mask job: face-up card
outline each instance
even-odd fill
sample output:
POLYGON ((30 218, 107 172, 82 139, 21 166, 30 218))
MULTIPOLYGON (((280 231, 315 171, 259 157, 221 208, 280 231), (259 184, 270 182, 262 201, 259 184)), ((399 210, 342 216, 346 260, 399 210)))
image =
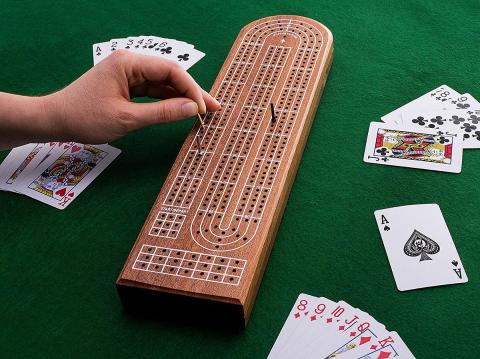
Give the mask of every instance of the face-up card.
POLYGON ((463 141, 462 136, 456 133, 439 133, 434 129, 429 129, 419 130, 411 127, 389 124, 372 122, 370 125, 364 155, 364 161, 370 163, 385 165, 407 167, 431 170, 457 173, 461 172, 463 141))
POLYGON ((142 46, 144 45, 145 39, 148 37, 143 35, 141 36, 135 37, 135 39, 130 50, 137 53, 142 53, 142 46))
POLYGON ((193 45, 190 45, 186 43, 171 39, 161 38, 157 38, 155 42, 156 45, 150 49, 154 56, 166 57, 172 59, 172 57, 180 48, 185 49, 193 49, 193 45))
POLYGON ((455 128, 458 133, 462 133, 464 138, 463 145, 464 148, 480 148, 480 103, 474 97, 467 93, 454 98, 454 99, 445 103, 447 110, 422 108, 424 109, 408 109, 402 113, 403 124, 408 125, 412 125, 418 128, 433 128, 445 131, 446 126, 455 128))
POLYGON ((454 98, 447 103, 449 110, 456 110, 465 111, 465 115, 475 114, 480 115, 480 102, 475 99, 471 94, 466 93, 454 98))
POLYGON ((397 357, 409 359, 415 359, 415 358, 409 349, 405 344, 397 332, 387 332, 381 336, 376 335, 378 334, 365 332, 350 341, 349 346, 354 348, 341 354, 341 359, 359 359, 357 358, 368 359, 374 358, 381 359, 392 358, 397 357))
POLYGON ((97 43, 92 45, 93 51, 93 58, 94 66, 104 59, 105 58, 111 53, 110 48, 110 43, 108 40, 107 42, 97 43))
POLYGON ((326 356, 337 348, 351 336, 355 336, 369 328, 375 320, 367 314, 351 307, 348 303, 341 301, 337 303, 331 301, 325 298, 321 297, 314 303, 314 307, 307 316, 304 317, 301 329, 296 331, 289 339, 285 348, 282 353, 282 358, 291 358, 295 356, 310 357, 312 353, 319 354, 326 356))
POLYGON ((469 114, 464 110, 450 111, 452 110, 438 110, 436 111, 425 111, 420 113, 416 112, 406 112, 402 114, 403 122, 404 125, 412 126, 420 129, 427 128, 439 130, 443 132, 448 132, 448 130, 453 128, 455 132, 459 133, 463 138, 463 148, 480 148, 480 115, 473 114, 469 114))
POLYGON ((151 54, 155 56, 159 56, 176 62, 180 65, 186 70, 188 69, 201 59, 205 54, 199 51, 194 49, 193 46, 185 43, 174 40, 168 39, 159 38, 154 42, 159 42, 156 46, 149 50, 147 54, 151 54))
POLYGON ((446 85, 443 85, 435 89, 412 101, 381 117, 381 120, 386 123, 401 124, 402 118, 401 114, 407 110, 411 111, 429 109, 447 109, 447 103, 460 96, 460 94, 446 85))
MULTIPOLYGON (((381 333, 386 332, 384 325, 379 323, 367 313, 351 306, 347 303, 343 301, 339 301, 336 307, 333 311, 334 315, 330 317, 327 315, 323 324, 324 328, 322 332, 322 336, 318 340, 314 338, 311 342, 306 344, 303 350, 306 357, 316 357, 316 354, 322 353, 322 357, 335 357, 341 353, 354 349, 351 343, 352 338, 365 337, 364 333, 373 333, 379 337, 381 333)), ((368 340, 363 339, 362 344, 366 344, 368 340)), ((322 323, 322 317, 319 322, 322 323)))
POLYGON ((202 58, 206 55, 204 53, 194 49, 184 48, 180 48, 175 54, 174 52, 173 59, 185 70, 187 70, 202 58))
POLYGON ((134 44, 137 37, 128 37, 125 40, 124 44, 123 42, 123 49, 129 50, 133 50, 134 48, 134 44))
POLYGON ((419 288, 468 282, 468 278, 456 249, 449 231, 438 205, 434 204, 425 204, 397 207, 375 211, 375 217, 393 273, 397 287, 401 291, 411 290, 419 288))
POLYGON ((294 355, 299 356, 301 351, 305 350, 314 338, 317 340, 321 340, 325 339, 328 328, 326 328, 325 323, 332 327, 335 322, 331 319, 327 322, 326 321, 326 316, 331 317, 335 315, 342 315, 344 310, 343 308, 338 309, 338 304, 324 297, 318 297, 312 302, 308 312, 305 312, 303 317, 299 317, 299 323, 295 331, 291 333, 285 341, 281 351, 280 358, 290 358, 294 355))
POLYGON ((300 294, 290 312, 269 354, 268 358, 275 358, 282 350, 286 344, 291 335, 296 331, 302 322, 303 318, 308 315, 313 308, 313 304, 319 299, 316 297, 301 293, 303 294, 300 294))
POLYGON ((92 145, 74 144, 71 146, 56 148, 54 155, 44 161, 37 169, 27 176, 24 179, 17 189, 19 192, 55 207, 59 209, 63 209, 67 207, 119 154, 120 150, 108 145, 92 145))
POLYGON ((369 324, 368 328, 361 331, 354 331, 347 333, 348 335, 343 337, 341 341, 335 341, 340 343, 326 358, 335 358, 341 356, 342 358, 347 355, 357 358, 361 352, 366 352, 378 341, 382 338, 387 337, 389 333, 383 325, 375 321, 369 324))
POLYGON ((177 40, 163 38, 155 36, 145 36, 143 44, 141 47, 142 49, 142 53, 155 56, 162 56, 170 53, 178 46, 187 46, 193 48, 193 46, 177 40))
POLYGON ((123 39, 113 39, 108 42, 99 43, 93 45, 93 49, 94 65, 95 65, 113 52, 119 49, 123 49, 140 54, 154 56, 168 59, 177 63, 184 69, 187 70, 202 58, 205 54, 195 49, 193 45, 172 39, 162 38, 155 36, 143 36, 131 37, 123 39))
POLYGON ((32 143, 12 149, 0 166, 0 190, 15 191, 15 186, 17 181, 21 181, 22 175, 26 169, 42 148, 43 144, 36 143, 32 143))
POLYGON ((66 150, 71 147, 73 143, 59 142, 46 142, 48 143, 39 144, 40 148, 37 155, 33 158, 22 175, 22 178, 17 181, 16 187, 21 187, 21 184, 24 178, 26 178, 27 174, 31 174, 32 172, 36 171, 39 166, 40 166, 52 156, 58 155, 66 150))
POLYGON ((267 359, 316 358, 336 358, 353 359, 361 358, 368 359, 379 358, 383 359, 397 357, 415 359, 412 354, 398 334, 387 330, 384 325, 376 321, 373 317, 343 301, 335 302, 323 297, 313 297, 302 293, 296 301, 267 359))
POLYGON ((122 38, 115 38, 117 39, 112 39, 110 40, 110 44, 109 51, 112 52, 113 52, 120 49, 124 49, 124 48, 126 45, 127 40, 122 38))

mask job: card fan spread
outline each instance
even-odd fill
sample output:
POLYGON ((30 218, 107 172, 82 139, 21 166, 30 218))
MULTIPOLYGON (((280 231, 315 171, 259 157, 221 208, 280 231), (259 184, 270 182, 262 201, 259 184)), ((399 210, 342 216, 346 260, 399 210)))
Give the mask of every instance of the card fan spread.
POLYGON ((202 58, 205 54, 195 49, 193 45, 172 39, 163 38, 155 36, 138 36, 133 37, 113 39, 107 42, 97 43, 92 45, 93 55, 93 61, 95 65, 114 52, 121 49, 135 53, 163 58, 173 61, 179 64, 183 69, 187 70, 202 58))
POLYGON ((0 165, 0 189, 23 194, 60 209, 66 208, 119 154, 120 150, 108 145, 87 145, 75 143, 49 142, 47 143, 34 143, 14 148, 0 165))
POLYGON ((398 357, 408 359, 415 358, 397 332, 387 330, 384 325, 375 320, 371 315, 356 308, 343 301, 335 302, 324 297, 316 297, 305 294, 300 294, 290 312, 269 354, 268 359, 296 358, 309 359, 327 358, 356 359, 384 359, 398 357))
POLYGON ((210 92, 221 104, 220 111, 207 115, 204 128, 197 123, 187 138, 145 223, 117 281, 119 287, 138 287, 225 302, 239 306, 243 312, 243 319, 247 320, 287 198, 326 78, 331 63, 333 38, 329 30, 318 22, 298 16, 275 16, 258 20, 243 28, 236 40, 210 92))

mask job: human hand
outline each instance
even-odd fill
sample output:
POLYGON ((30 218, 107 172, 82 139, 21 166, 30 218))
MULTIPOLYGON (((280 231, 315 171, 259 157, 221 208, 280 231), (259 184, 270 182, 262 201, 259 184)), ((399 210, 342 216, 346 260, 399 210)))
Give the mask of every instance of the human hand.
POLYGON ((51 134, 48 140, 71 141, 94 144, 110 142, 134 130, 150 125, 178 120, 194 116, 198 113, 212 112, 220 109, 220 104, 197 84, 189 74, 174 62, 156 57, 141 55, 119 50, 109 56, 64 89, 43 98, 46 117, 50 119, 49 130, 51 134), (130 98, 146 96, 163 100, 151 103, 132 103, 130 98))

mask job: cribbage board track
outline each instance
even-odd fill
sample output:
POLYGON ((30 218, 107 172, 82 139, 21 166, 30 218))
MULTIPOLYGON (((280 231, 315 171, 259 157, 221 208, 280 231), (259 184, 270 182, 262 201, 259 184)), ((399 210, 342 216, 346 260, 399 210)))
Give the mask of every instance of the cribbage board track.
POLYGON ((223 105, 219 111, 207 115, 204 129, 197 122, 188 136, 144 225, 117 281, 117 286, 135 287, 209 299, 242 306, 245 323, 248 318, 266 263, 328 73, 333 55, 333 37, 328 29, 316 21, 298 16, 274 16, 255 21, 241 30, 210 92, 223 105), (270 103, 275 105, 276 122, 271 121, 270 103), (197 135, 201 148, 197 145, 197 135))

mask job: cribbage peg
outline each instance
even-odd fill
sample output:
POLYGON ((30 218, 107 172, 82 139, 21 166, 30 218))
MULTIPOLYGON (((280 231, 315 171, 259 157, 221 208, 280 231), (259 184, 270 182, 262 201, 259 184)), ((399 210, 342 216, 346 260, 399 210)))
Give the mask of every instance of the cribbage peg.
POLYGON ((276 121, 275 112, 273 103, 270 103, 271 115, 271 121, 273 125, 276 121))

